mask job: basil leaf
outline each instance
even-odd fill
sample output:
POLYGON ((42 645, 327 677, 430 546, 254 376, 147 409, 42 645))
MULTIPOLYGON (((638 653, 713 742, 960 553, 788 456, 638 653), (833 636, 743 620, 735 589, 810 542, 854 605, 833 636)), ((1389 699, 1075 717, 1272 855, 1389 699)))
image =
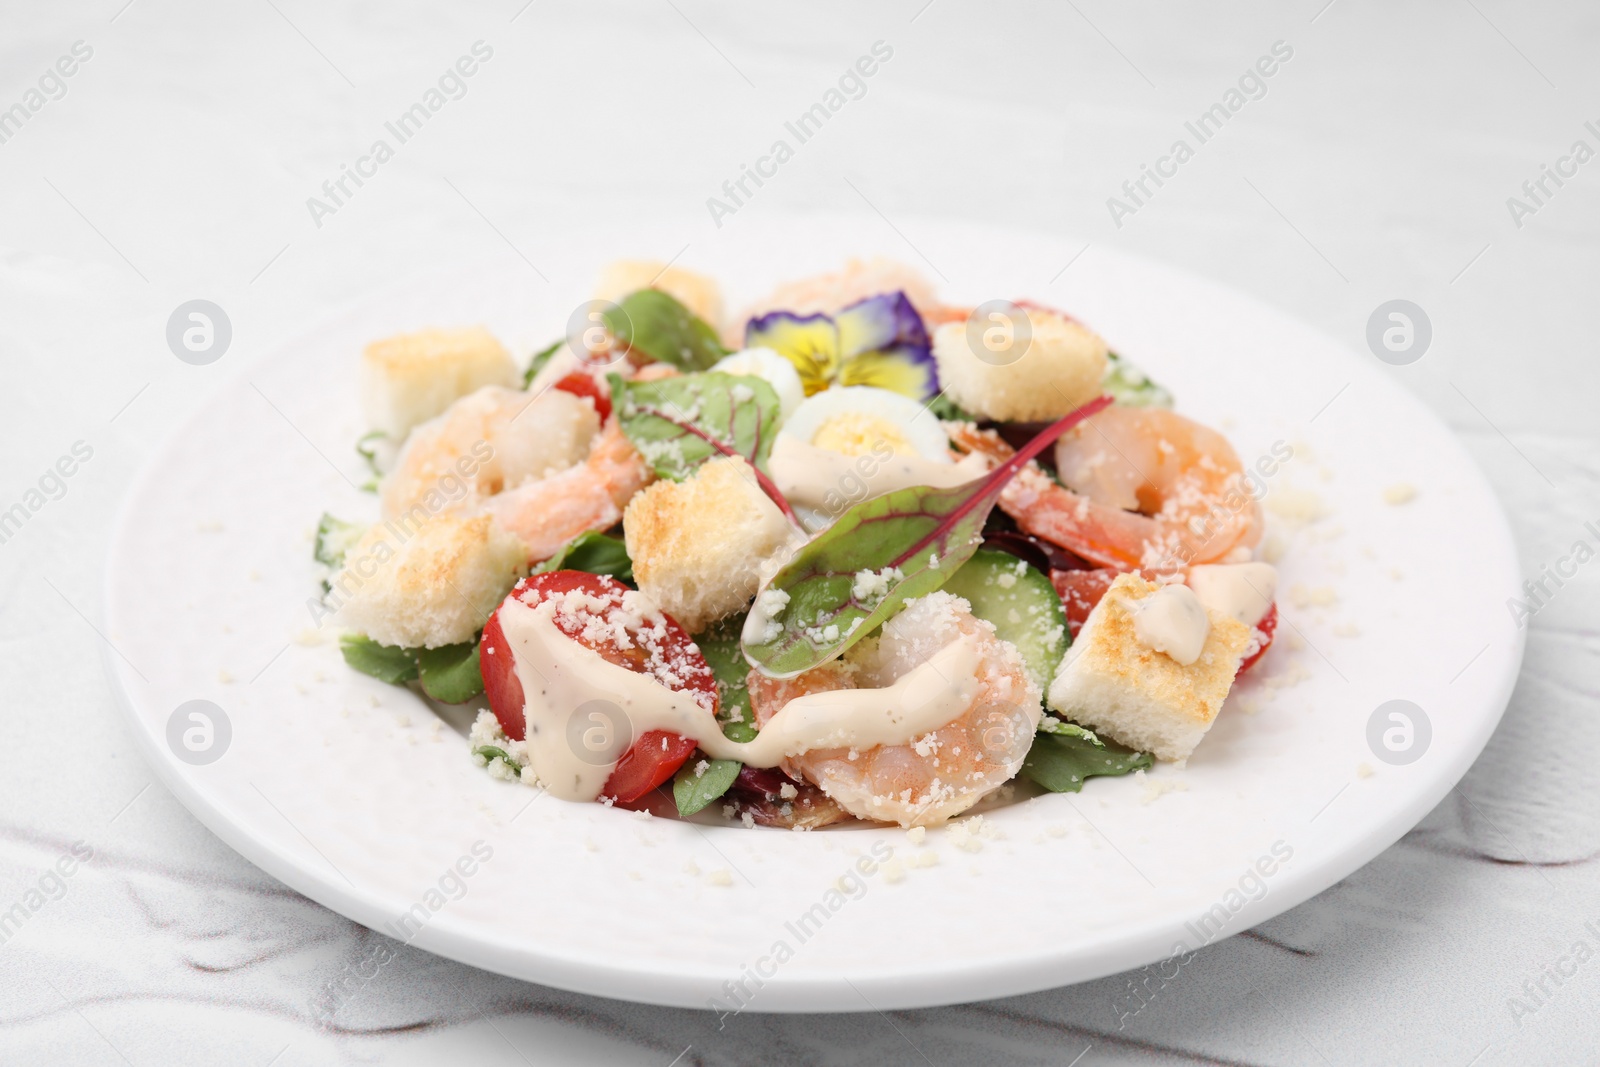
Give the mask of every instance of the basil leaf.
POLYGON ((779 422, 779 403, 774 389, 762 379, 716 372, 684 375, 647 382, 626 382, 616 375, 609 376, 614 406, 622 431, 661 477, 682 481, 707 459, 730 452, 741 456, 759 471, 764 469, 779 422))
POLYGON ((417 658, 413 651, 402 647, 384 645, 362 634, 347 633, 340 636, 339 643, 342 654, 348 666, 392 684, 401 684, 418 678, 417 658))
POLYGON ((891 617, 905 601, 935 591, 972 556, 981 541, 984 523, 1010 478, 1043 449, 1078 422, 1112 403, 1105 395, 1057 421, 985 477, 950 489, 911 487, 856 504, 797 552, 759 595, 744 632, 742 646, 747 659, 766 675, 789 678, 829 661, 891 617))
POLYGON ((537 375, 566 342, 565 338, 556 341, 533 355, 524 375, 523 388, 527 389, 537 375))
POLYGON ((624 297, 620 304, 607 310, 603 316, 607 328, 616 339, 656 361, 666 363, 686 371, 706 370, 728 353, 711 326, 696 316, 669 294, 655 289, 643 289, 624 297))
POLYGON ((457 704, 464 703, 483 692, 484 686, 480 669, 478 641, 474 641, 432 649, 418 649, 415 654, 419 679, 424 692, 429 696, 444 703, 457 704))
POLYGON ((695 814, 726 793, 737 778, 742 766, 738 760, 717 760, 704 761, 690 760, 680 768, 674 778, 673 794, 680 815, 687 816, 695 814), (707 764, 703 773, 696 773, 703 761, 707 764))
POLYGON ((536 574, 559 570, 575 570, 600 575, 608 575, 629 583, 633 582, 632 563, 622 539, 589 530, 566 544, 553 556, 534 567, 532 573, 536 574))
POLYGON ((1079 792, 1087 778, 1098 776, 1120 776, 1153 766, 1153 759, 1149 754, 1136 751, 1110 741, 1092 740, 1053 732, 1037 734, 1022 767, 1022 773, 1047 790, 1054 792, 1079 792))
POLYGON ((519 768, 524 765, 498 746, 488 745, 481 745, 472 750, 474 755, 482 756, 487 762, 498 758, 510 766, 519 768))
POLYGON ((1138 367, 1114 352, 1109 352, 1106 370, 1101 385, 1103 391, 1113 396, 1117 403, 1130 407, 1151 406, 1167 408, 1173 407, 1174 398, 1168 390, 1153 381, 1138 367))
POLYGON ((316 561, 336 570, 343 566, 346 553, 360 538, 367 528, 362 524, 342 521, 325 512, 321 517, 315 532, 313 556, 316 561))

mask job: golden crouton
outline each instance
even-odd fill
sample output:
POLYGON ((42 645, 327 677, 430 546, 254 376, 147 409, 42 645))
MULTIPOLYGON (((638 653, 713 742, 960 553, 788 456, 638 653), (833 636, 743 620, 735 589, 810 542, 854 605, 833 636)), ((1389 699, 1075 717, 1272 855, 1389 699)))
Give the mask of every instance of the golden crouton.
POLYGON ((440 516, 413 525, 402 519, 374 524, 346 554, 344 566, 330 580, 331 590, 327 599, 339 624, 388 645, 432 648, 469 641, 527 569, 527 552, 521 542, 486 516, 467 518, 440 516))
POLYGON ((361 390, 363 410, 369 426, 399 442, 412 427, 443 412, 454 401, 486 385, 512 386, 518 383, 518 372, 510 353, 484 328, 480 326, 457 329, 429 329, 372 342, 364 349, 361 366, 361 390))
POLYGON ((1040 421, 1061 418, 1098 395, 1108 360, 1106 342, 1082 325, 1042 309, 1026 309, 1028 339, 1024 345, 1020 325, 1008 331, 1008 344, 991 349, 973 340, 967 321, 945 323, 934 331, 933 350, 939 378, 949 397, 966 410, 982 418, 1009 421, 1040 421))
POLYGON ((1204 609, 1210 626, 1196 659, 1187 666, 1142 642, 1134 621, 1145 600, 1162 587, 1133 574, 1119 575, 1089 616, 1058 671, 1048 693, 1048 705, 1072 721, 1101 732, 1119 742, 1170 761, 1186 760, 1215 720, 1252 639, 1251 627, 1215 609, 1204 609))
POLYGON ((752 470, 742 458, 726 457, 709 460, 684 482, 659 481, 632 498, 624 514, 625 540, 638 586, 691 633, 697 633, 716 620, 744 608, 759 588, 762 564, 787 546, 792 529, 775 504, 760 490, 752 470))

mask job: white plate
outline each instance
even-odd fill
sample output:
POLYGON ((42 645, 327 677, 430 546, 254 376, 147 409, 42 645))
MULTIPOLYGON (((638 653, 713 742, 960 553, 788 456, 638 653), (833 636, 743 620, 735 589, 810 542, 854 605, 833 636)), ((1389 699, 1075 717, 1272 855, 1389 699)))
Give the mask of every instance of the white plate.
MULTIPOLYGON (((413 943, 465 963, 563 988, 664 1004, 703 1007, 744 983, 748 1010, 801 1011, 904 1008, 989 998, 1075 982, 1138 966, 1248 928, 1327 888, 1395 841, 1445 795, 1484 746, 1506 703, 1523 648, 1502 607, 1519 581, 1506 521, 1488 486, 1444 425, 1388 379, 1389 369, 1240 294, 1097 246, 1051 284, 1077 246, 1022 233, 922 221, 913 227, 919 249, 944 271, 951 301, 1026 295, 1070 308, 1177 393, 1180 410, 1227 431, 1247 464, 1281 440, 1298 452, 1271 490, 1315 493, 1330 515, 1295 533, 1282 565, 1283 588, 1336 589, 1332 607, 1284 607, 1284 637, 1184 769, 1089 783, 1081 794, 1042 797, 991 811, 978 851, 963 850, 947 829, 926 836, 938 865, 912 866, 917 849, 899 829, 853 829, 805 834, 696 824, 553 800, 490 778, 468 759, 460 712, 443 728, 423 700, 346 669, 333 642, 297 644, 317 582, 308 535, 323 510, 356 520, 375 514, 351 445, 361 431, 353 382, 356 354, 366 340, 426 324, 484 322, 524 353, 558 334, 609 253, 672 253, 682 238, 638 230, 541 241, 547 285, 518 266, 411 285, 341 315, 246 369, 162 448, 131 490, 114 535, 107 576, 108 663, 146 755, 181 802, 248 859, 325 906, 391 935, 403 912, 427 917, 413 943), (1408 765, 1389 766, 1368 746, 1368 719, 1390 699, 1414 701, 1432 723, 1425 754, 1408 765), (232 726, 226 752, 206 766, 181 761, 166 739, 175 708, 194 698, 216 702, 232 726), (905 869, 849 881, 855 863, 889 846, 905 869), (467 878, 448 873, 475 845, 493 854, 467 878), (1413 503, 1387 505, 1383 490, 1402 481, 1420 489, 1413 503)), ((875 218, 738 219, 684 260, 723 279, 735 304, 778 281, 864 253, 916 258, 875 218)))

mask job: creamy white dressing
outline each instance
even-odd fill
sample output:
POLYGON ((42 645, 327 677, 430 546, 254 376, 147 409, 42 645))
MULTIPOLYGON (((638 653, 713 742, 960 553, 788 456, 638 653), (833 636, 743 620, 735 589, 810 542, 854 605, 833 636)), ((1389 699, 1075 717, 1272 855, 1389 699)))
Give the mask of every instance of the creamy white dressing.
POLYGON ((818 447, 795 437, 779 435, 770 453, 769 470, 780 491, 794 504, 824 510, 834 519, 846 506, 896 490, 921 485, 947 489, 982 477, 988 470, 987 460, 975 454, 964 457, 958 462, 938 462, 919 455, 879 454, 852 456, 818 447))
POLYGON ((820 748, 858 748, 906 744, 961 717, 976 698, 979 655, 971 640, 962 636, 887 687, 813 693, 791 700, 768 721, 754 740, 743 744, 726 738, 712 715, 687 693, 672 691, 651 677, 618 666, 564 634, 554 623, 555 605, 548 602, 532 607, 512 598, 500 608, 499 621, 524 693, 525 749, 534 774, 551 794, 567 800, 596 800, 619 759, 636 738, 653 729, 693 738, 713 758, 738 760, 754 767, 775 767, 785 758, 820 748))
POLYGON ((1149 648, 1164 653, 1181 665, 1189 666, 1199 658, 1210 631, 1210 623, 1204 606, 1193 590, 1184 585, 1173 584, 1165 586, 1134 604, 1133 624, 1138 641, 1149 648))
POLYGON ((1254 627, 1267 613, 1276 595, 1278 580, 1276 569, 1270 564, 1259 562, 1201 565, 1190 568, 1186 580, 1203 605, 1254 627))

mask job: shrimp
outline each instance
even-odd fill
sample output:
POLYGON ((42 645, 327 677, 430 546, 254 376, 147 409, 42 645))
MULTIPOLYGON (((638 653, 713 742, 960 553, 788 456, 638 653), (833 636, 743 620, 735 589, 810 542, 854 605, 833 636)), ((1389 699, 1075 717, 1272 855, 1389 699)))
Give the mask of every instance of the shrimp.
POLYGON ((384 519, 412 516, 420 508, 424 518, 442 514, 470 514, 491 496, 531 479, 573 466, 584 458, 600 426, 593 403, 566 392, 550 391, 537 395, 498 386, 486 386, 454 402, 446 411, 411 431, 381 487, 381 508, 384 519))
MULTIPOLYGON (((1181 571, 1189 565, 1229 561, 1252 550, 1262 536, 1261 508, 1247 489, 1238 455, 1220 434, 1166 409, 1113 406, 1085 420, 1057 442, 1056 455, 1060 486, 1032 463, 1017 474, 1001 494, 1000 506, 1023 529, 1104 567, 1160 573, 1181 571)), ((945 427, 962 447, 1001 462, 1014 451, 996 434, 953 422, 945 427)))
POLYGON ((607 529, 621 521, 623 510, 633 495, 653 479, 653 469, 627 439, 614 416, 597 436, 586 460, 580 465, 506 491, 485 501, 482 507, 528 546, 531 563, 548 559, 573 538, 587 531, 607 529))
POLYGON ((812 750, 784 761, 784 772, 812 783, 854 816, 907 826, 938 824, 966 810, 1016 775, 1028 751, 1042 713, 1041 695, 1014 646, 996 637, 992 625, 974 618, 967 602, 944 591, 910 601, 904 610, 885 624, 879 638, 862 640, 842 661, 835 660, 791 679, 773 680, 753 670, 747 683, 758 726, 766 722, 790 700, 809 692, 886 687, 954 640, 966 638, 978 649, 977 691, 970 706, 950 722, 904 745, 882 745, 860 751, 841 748, 812 750))

